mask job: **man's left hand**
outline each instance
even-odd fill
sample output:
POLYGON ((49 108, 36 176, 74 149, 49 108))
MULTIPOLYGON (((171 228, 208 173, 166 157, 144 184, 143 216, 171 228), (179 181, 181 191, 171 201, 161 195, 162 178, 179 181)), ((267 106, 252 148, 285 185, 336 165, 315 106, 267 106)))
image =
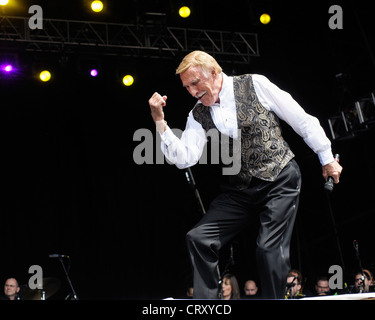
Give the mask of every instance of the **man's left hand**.
POLYGON ((341 165, 335 160, 335 161, 323 166, 323 176, 327 182, 328 177, 332 177, 334 179, 334 183, 336 184, 339 183, 339 179, 342 171, 343 169, 341 165))

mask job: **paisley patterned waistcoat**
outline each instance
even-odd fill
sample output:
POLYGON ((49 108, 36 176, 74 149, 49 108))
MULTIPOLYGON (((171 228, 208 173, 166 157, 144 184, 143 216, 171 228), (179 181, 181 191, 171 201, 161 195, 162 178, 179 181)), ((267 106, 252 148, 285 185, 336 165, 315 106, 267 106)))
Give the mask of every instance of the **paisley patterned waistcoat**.
MULTIPOLYGON (((280 127, 277 116, 272 112, 263 107, 259 101, 255 91, 251 74, 233 77, 234 94, 237 114, 237 123, 241 140, 241 170, 236 176, 230 176, 230 183, 240 189, 244 189, 248 187, 252 177, 267 181, 274 181, 285 166, 294 156, 288 145, 282 136, 280 127)), ((201 124, 203 128, 207 131, 216 127, 212 119, 210 108, 198 103, 193 110, 194 119, 201 124)))

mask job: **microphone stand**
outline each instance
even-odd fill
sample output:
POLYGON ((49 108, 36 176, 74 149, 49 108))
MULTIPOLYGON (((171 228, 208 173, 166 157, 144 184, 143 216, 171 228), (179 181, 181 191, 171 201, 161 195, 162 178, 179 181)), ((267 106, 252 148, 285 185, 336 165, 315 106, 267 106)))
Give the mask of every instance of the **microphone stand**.
POLYGON ((327 201, 330 215, 333 229, 334 234, 338 251, 339 256, 341 263, 343 269, 345 269, 345 266, 342 251, 339 237, 338 232, 337 225, 334 216, 331 201, 329 196, 327 192, 326 194, 327 196, 327 201))
POLYGON ((222 299, 222 283, 222 279, 227 272, 229 272, 229 270, 230 266, 234 265, 233 252, 233 244, 231 244, 230 247, 230 256, 228 261, 226 265, 225 266, 224 270, 220 276, 219 268, 217 269, 219 276, 219 277, 221 280, 219 280, 219 288, 220 290, 219 299, 222 299))
POLYGON ((355 240, 354 239, 353 245, 356 252, 356 257, 360 268, 362 284, 362 291, 361 289, 359 293, 361 293, 365 292, 365 277, 364 272, 361 261, 359 253, 358 242, 355 240))
MULTIPOLYGON (((198 190, 191 170, 189 166, 185 171, 185 175, 188 182, 190 186, 193 190, 197 201, 201 211, 203 215, 204 214, 206 213, 204 206, 201 199, 200 194, 198 190)), ((222 299, 222 277, 220 273, 219 266, 218 264, 216 270, 219 279, 218 284, 218 290, 219 288, 218 295, 218 299, 222 299)), ((233 252, 232 245, 231 246, 231 258, 227 265, 228 267, 231 263, 232 265, 233 258, 232 256, 233 252)), ((227 266, 225 270, 226 272, 227 268, 227 266)))
MULTIPOLYGON (((339 256, 341 263, 343 269, 345 270, 345 266, 342 251, 339 237, 338 232, 337 225, 335 220, 331 202, 330 193, 332 192, 333 188, 333 179, 332 177, 328 177, 328 181, 326 182, 324 186, 325 192, 327 199, 328 207, 331 219, 333 229, 336 242, 339 256)), ((339 154, 335 154, 335 159, 338 163, 339 161, 339 154)))
POLYGON ((186 177, 189 184, 193 190, 200 208, 201 211, 204 215, 206 212, 203 204, 198 190, 192 173, 190 167, 186 169, 185 174, 186 177))
POLYGON ((233 265, 234 265, 233 252, 233 246, 231 243, 230 250, 230 256, 228 261, 226 265, 222 275, 224 276, 229 270, 230 266, 233 265))
MULTIPOLYGON (((58 258, 61 263, 65 274, 73 295, 73 298, 70 300, 79 300, 75 290, 70 279, 68 272, 63 262, 63 260, 61 256, 58 257, 58 258)), ((65 300, 71 295, 69 294, 65 300)))

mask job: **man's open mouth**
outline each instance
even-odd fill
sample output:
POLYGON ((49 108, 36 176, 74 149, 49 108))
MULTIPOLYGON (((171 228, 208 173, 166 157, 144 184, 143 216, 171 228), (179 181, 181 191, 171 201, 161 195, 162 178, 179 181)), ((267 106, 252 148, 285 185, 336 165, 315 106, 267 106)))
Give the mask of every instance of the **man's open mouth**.
POLYGON ((206 93, 207 92, 203 92, 199 95, 197 95, 197 99, 201 99, 206 93))

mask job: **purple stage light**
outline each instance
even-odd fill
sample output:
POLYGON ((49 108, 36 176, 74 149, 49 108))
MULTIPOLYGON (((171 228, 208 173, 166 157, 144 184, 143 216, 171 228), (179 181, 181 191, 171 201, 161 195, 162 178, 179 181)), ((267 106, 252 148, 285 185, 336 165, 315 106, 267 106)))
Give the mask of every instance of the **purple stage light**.
POLYGON ((90 74, 92 77, 96 77, 98 75, 98 71, 96 69, 92 69, 90 72, 90 74))
POLYGON ((12 65, 10 64, 6 64, 1 66, 1 70, 8 73, 13 71, 14 69, 12 65))

